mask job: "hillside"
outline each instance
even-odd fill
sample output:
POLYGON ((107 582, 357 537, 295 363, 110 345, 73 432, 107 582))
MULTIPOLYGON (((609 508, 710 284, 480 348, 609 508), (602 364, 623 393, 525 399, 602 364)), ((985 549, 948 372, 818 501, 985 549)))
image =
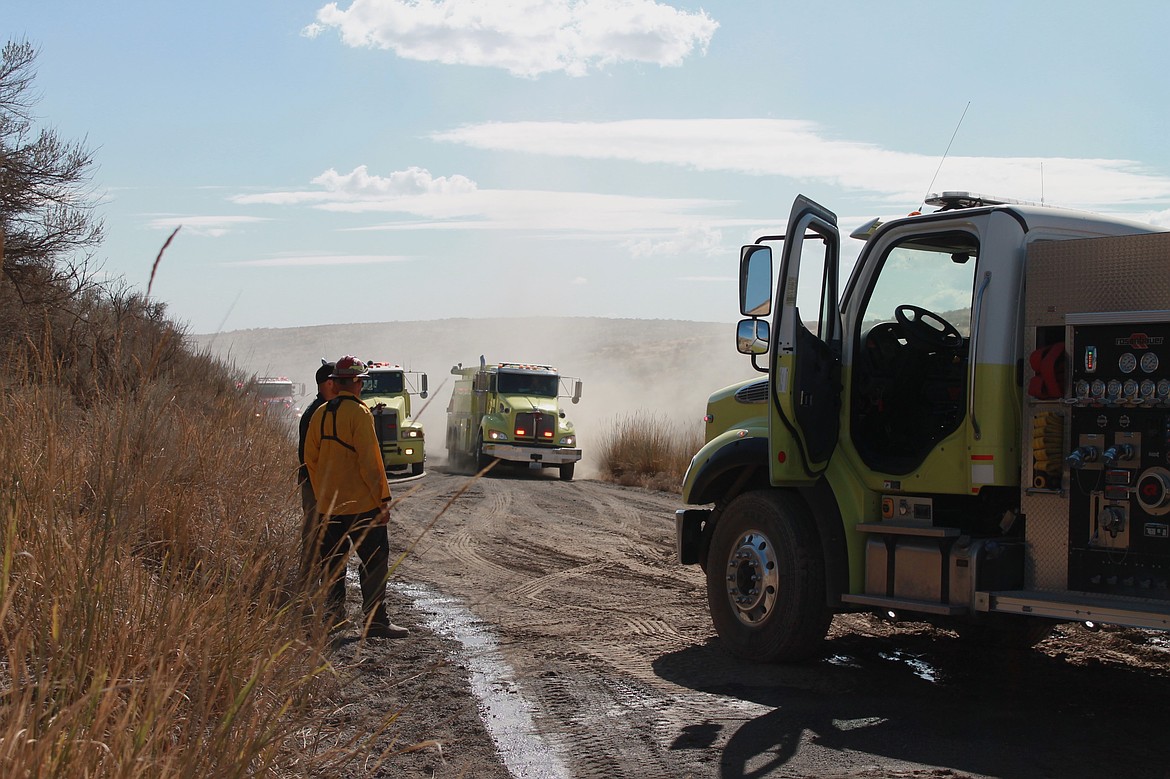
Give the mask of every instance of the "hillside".
POLYGON ((432 401, 420 415, 432 443, 427 457, 441 459, 443 419, 452 388, 450 369, 455 364, 474 365, 483 354, 489 362, 517 361, 552 364, 568 375, 582 379, 584 391, 580 405, 567 409, 579 432, 585 452, 583 476, 591 473, 590 438, 600 434, 611 420, 633 414, 652 414, 680 425, 700 425, 707 396, 715 389, 756 375, 748 359, 735 350, 733 324, 688 321, 587 318, 505 318, 393 322, 243 330, 189 337, 198 347, 205 347, 249 373, 283 375, 306 385, 306 391, 312 393, 312 376, 322 357, 333 359, 350 352, 364 359, 394 362, 428 374, 432 401))

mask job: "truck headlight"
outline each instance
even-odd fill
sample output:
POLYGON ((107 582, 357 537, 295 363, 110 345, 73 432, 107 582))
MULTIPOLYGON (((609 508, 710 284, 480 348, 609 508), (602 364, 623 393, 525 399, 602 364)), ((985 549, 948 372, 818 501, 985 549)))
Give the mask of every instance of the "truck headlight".
POLYGON ((506 433, 500 431, 491 430, 487 432, 489 440, 505 441, 509 439, 506 433))
POLYGON ((560 445, 565 446, 575 446, 575 435, 569 435, 567 436, 563 436, 560 440, 560 445))
POLYGON ((413 439, 421 438, 423 434, 421 430, 413 429, 408 429, 403 431, 403 437, 413 439))

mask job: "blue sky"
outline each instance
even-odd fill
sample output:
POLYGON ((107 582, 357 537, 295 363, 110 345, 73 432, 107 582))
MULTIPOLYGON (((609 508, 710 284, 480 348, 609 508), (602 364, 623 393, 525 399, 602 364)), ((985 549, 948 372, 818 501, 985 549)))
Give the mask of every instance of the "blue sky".
POLYGON ((67 139, 85 139, 97 162, 93 178, 108 236, 98 253, 105 272, 145 289, 154 258, 171 230, 183 225, 160 265, 151 293, 194 332, 334 323, 500 316, 594 316, 732 321, 738 317, 734 279, 739 245, 782 228, 793 197, 802 192, 837 212, 845 230, 867 218, 914 211, 928 191, 960 189, 1124 215, 1170 227, 1170 110, 1165 79, 1170 3, 1041 2, 927 3, 596 0, 245 0, 179 3, 127 1, 5 0, 0 26, 8 40, 26 40, 38 47, 38 115, 67 139))

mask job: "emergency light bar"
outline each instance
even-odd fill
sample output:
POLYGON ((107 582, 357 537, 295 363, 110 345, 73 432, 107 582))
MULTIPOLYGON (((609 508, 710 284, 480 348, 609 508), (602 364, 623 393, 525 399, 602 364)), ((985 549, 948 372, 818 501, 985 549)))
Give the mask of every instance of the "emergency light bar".
POLYGON ((924 202, 929 205, 940 207, 940 210, 949 210, 1000 205, 1019 205, 1038 206, 1043 204, 1002 197, 994 197, 966 191, 945 191, 941 193, 933 193, 926 198, 924 202))
POLYGON ((508 363, 499 363, 497 367, 503 369, 507 369, 533 371, 544 371, 552 373, 557 373, 556 368, 547 365, 508 363))

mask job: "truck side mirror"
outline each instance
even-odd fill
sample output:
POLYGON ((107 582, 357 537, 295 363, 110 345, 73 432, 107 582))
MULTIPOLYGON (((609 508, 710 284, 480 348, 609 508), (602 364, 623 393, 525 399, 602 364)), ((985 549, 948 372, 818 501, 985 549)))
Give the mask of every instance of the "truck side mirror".
POLYGON ((742 320, 738 323, 736 334, 736 348, 740 353, 752 355, 759 355, 767 353, 769 344, 770 328, 768 321, 753 318, 742 320))
POLYGON ((758 317, 768 316, 771 312, 772 300, 772 256, 770 247, 757 245, 749 245, 741 247, 740 275, 740 304, 741 314, 745 316, 758 317))
POLYGON ((422 373, 420 381, 421 381, 421 390, 419 394, 422 399, 426 399, 428 395, 428 378, 426 373, 422 373))
POLYGON ((572 403, 577 404, 581 398, 582 388, 582 383, 580 380, 576 380, 574 384, 574 391, 571 400, 572 403))

